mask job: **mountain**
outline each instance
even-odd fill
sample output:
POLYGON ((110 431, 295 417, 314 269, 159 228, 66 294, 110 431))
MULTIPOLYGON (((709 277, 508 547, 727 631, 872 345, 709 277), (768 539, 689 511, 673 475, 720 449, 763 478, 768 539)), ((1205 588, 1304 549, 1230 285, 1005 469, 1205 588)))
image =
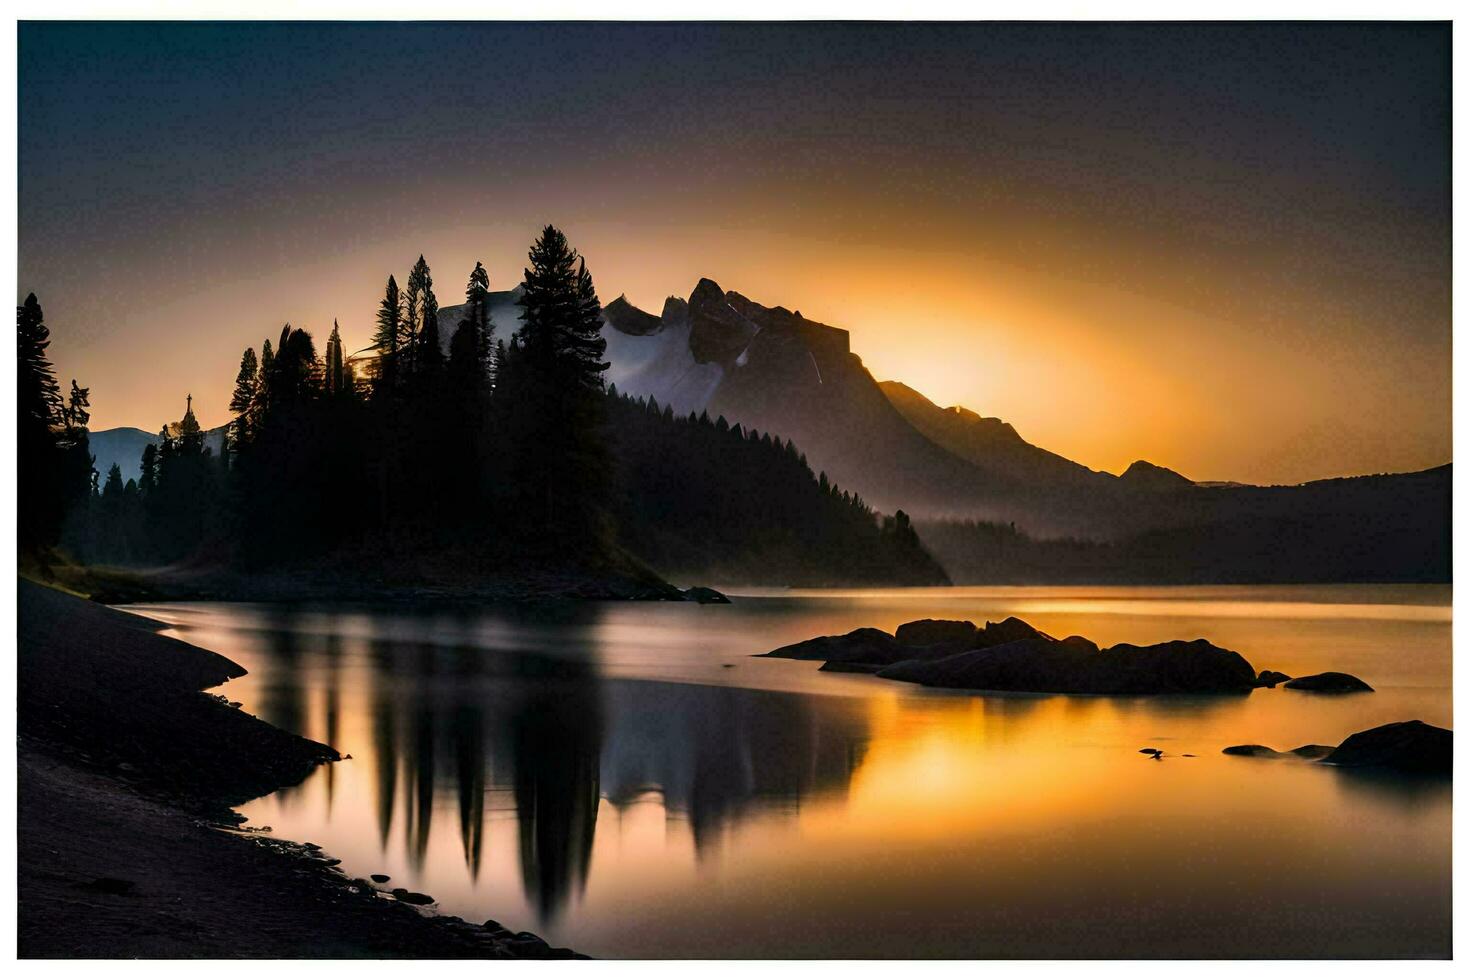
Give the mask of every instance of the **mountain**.
MULTIPOLYGON (((124 481, 138 479, 141 472, 141 458, 144 448, 150 444, 158 445, 158 435, 133 427, 119 427, 88 433, 89 446, 94 458, 94 467, 98 473, 100 482, 105 480, 110 468, 114 463, 119 466, 124 481)), ((222 449, 226 425, 204 431, 205 445, 217 455, 222 449)), ((173 428, 178 423, 170 423, 173 428)))
MULTIPOLYGON (((1438 527, 1441 473, 1372 476, 1283 487, 1259 487, 1229 483, 1198 484, 1170 469, 1139 459, 1119 476, 1094 470, 1027 442, 1009 423, 959 407, 942 408, 900 381, 877 382, 850 348, 848 332, 780 306, 768 307, 702 278, 687 299, 670 297, 656 316, 619 297, 604 308, 609 380, 624 394, 653 399, 681 414, 701 412, 794 441, 813 468, 883 512, 902 509, 919 519, 1011 523, 1037 538, 1073 538, 1118 542, 1156 531, 1181 531, 1180 542, 1203 527, 1249 526, 1254 534, 1276 521, 1321 528, 1327 514, 1407 529, 1438 527), (1429 526, 1409 513, 1416 506, 1433 510, 1429 526)), ((1341 536, 1336 524, 1324 539, 1341 536)))
POLYGON ((913 427, 935 443, 978 466, 993 468, 1012 478, 1035 484, 1055 484, 1089 487, 1111 486, 1119 478, 1089 468, 1026 442, 1009 423, 997 418, 989 418, 959 406, 942 408, 901 381, 883 381, 879 386, 891 403, 913 427))
POLYGON ((146 446, 157 441, 157 435, 132 427, 120 427, 105 430, 88 432, 89 447, 94 457, 94 466, 101 480, 105 480, 112 464, 118 464, 124 481, 138 479, 141 467, 141 455, 146 446))
POLYGON ((1173 470, 1142 460, 1137 460, 1129 466, 1119 478, 1121 482, 1145 491, 1168 491, 1196 485, 1194 482, 1173 470))
POLYGON ((931 554, 945 566, 955 583, 1064 584, 1316 583, 1321 582, 1450 582, 1452 467, 1447 465, 1423 472, 1318 481, 1296 487, 1217 488, 1190 495, 1199 504, 1192 522, 1142 532, 1111 541, 1036 538, 1010 524, 963 521, 920 523, 918 533, 931 554))
POLYGON ((941 409, 905 384, 878 382, 850 349, 849 333, 780 306, 768 307, 702 278, 687 299, 669 297, 657 317, 619 297, 604 308, 609 380, 623 393, 653 399, 680 414, 701 412, 794 441, 815 469, 886 513, 902 509, 913 515, 1016 521, 1045 534, 1090 534, 1128 524, 1127 498, 1137 496, 1138 482, 1100 473, 1025 442, 1009 424, 961 409, 941 409))

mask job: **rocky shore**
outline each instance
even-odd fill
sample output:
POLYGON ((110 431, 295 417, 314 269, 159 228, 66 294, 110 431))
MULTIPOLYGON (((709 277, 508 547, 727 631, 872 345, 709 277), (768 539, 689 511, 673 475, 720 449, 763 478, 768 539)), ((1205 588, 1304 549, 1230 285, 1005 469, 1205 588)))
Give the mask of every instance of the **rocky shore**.
POLYGON ((18 597, 18 947, 21 957, 446 958, 571 957, 528 933, 428 914, 368 882, 346 878, 330 857, 311 847, 239 833, 233 806, 305 778, 316 766, 338 759, 336 750, 275 728, 203 690, 244 672, 226 658, 155 633, 159 624, 22 580, 18 597))

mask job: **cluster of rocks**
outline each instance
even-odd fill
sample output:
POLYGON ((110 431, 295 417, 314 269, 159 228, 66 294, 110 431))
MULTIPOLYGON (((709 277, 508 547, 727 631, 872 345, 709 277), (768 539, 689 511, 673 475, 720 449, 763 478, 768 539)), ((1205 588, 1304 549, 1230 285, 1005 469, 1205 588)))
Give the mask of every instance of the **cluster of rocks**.
MULTIPOLYGON (((486 956, 538 959, 583 959, 588 958, 564 947, 554 947, 533 933, 511 931, 493 919, 477 925, 456 916, 433 915, 430 921, 483 948, 486 956)), ((348 887, 359 894, 388 899, 402 905, 419 907, 431 913, 436 901, 432 896, 400 887, 390 889, 383 887, 392 881, 388 874, 374 873, 367 879, 348 880, 348 887)), ((309 843, 300 846, 308 853, 319 852, 318 846, 309 843)), ((341 862, 331 860, 333 866, 341 862)))
POLYGON ((1350 769, 1368 769, 1427 775, 1451 775, 1453 766, 1453 732, 1414 720, 1388 724, 1353 734, 1337 746, 1307 745, 1283 753, 1262 745, 1235 745, 1223 749, 1224 754, 1269 759, 1294 758, 1350 769))
MULTIPOLYGON (((392 880, 386 873, 373 873, 367 878, 352 878, 342 872, 340 859, 325 856, 320 845, 313 842, 297 843, 263 836, 246 836, 247 840, 264 849, 294 860, 303 872, 317 875, 344 897, 360 901, 364 897, 382 901, 382 911, 403 914, 414 912, 450 937, 458 950, 469 949, 472 955, 489 958, 564 959, 588 959, 566 947, 555 947, 533 933, 512 931, 493 919, 478 925, 456 916, 437 914, 435 899, 430 895, 400 887, 388 887, 392 880)), ((126 889, 119 889, 108 879, 98 879, 92 890, 132 891, 132 882, 120 882, 126 889)))
POLYGON ((802 660, 820 660, 824 671, 862 672, 927 686, 1010 692, 1106 695, 1203 694, 1247 693, 1256 688, 1283 685, 1292 689, 1330 693, 1373 690, 1351 674, 1329 673, 1294 679, 1277 671, 1257 671, 1242 655, 1202 640, 1177 640, 1145 646, 1118 644, 1104 649, 1083 636, 1054 638, 1016 617, 978 627, 970 621, 924 619, 903 624, 892 634, 873 628, 862 628, 840 636, 824 636, 779 648, 761 656, 802 660))

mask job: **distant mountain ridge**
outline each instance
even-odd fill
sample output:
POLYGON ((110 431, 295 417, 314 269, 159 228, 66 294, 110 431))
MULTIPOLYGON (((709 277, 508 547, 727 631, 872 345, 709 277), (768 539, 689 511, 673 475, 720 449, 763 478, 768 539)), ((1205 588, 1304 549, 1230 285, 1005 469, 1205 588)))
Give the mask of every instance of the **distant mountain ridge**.
POLYGON ((768 307, 702 278, 687 299, 669 297, 657 317, 619 297, 604 308, 609 380, 626 394, 654 399, 678 413, 702 412, 794 440, 813 466, 883 511, 903 510, 928 520, 951 518, 1014 522, 1034 535, 1118 539, 1149 531, 1237 520, 1291 520, 1324 512, 1360 514, 1368 520, 1414 507, 1439 507, 1447 467, 1422 474, 1319 481, 1295 487, 1259 487, 1229 483, 1197 484, 1180 473, 1141 459, 1118 475, 1097 471, 1025 441, 1010 424, 960 407, 942 408, 900 381, 877 382, 850 348, 848 332, 780 306, 768 307), (1423 487, 1428 495, 1403 493, 1405 486, 1423 487))
MULTIPOLYGON (((118 465, 124 482, 139 479, 141 472, 141 459, 144 448, 149 444, 158 445, 159 434, 132 427, 118 427, 89 433, 89 446, 94 458, 94 469, 99 473, 99 481, 104 481, 112 465, 118 465)), ((204 431, 205 446, 216 454, 221 452, 227 426, 222 426, 204 431)), ((171 427, 177 428, 177 423, 170 423, 171 427)))

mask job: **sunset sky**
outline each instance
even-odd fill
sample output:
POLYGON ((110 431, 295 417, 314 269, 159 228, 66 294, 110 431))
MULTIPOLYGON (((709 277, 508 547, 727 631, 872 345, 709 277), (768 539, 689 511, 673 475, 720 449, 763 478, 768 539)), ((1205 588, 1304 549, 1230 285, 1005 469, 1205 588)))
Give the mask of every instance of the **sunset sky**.
POLYGON ((530 239, 550 220, 584 252, 604 303, 621 294, 656 313, 667 294, 687 295, 700 277, 851 331, 853 347, 878 379, 901 379, 936 400, 1010 420, 1026 439, 1094 467, 1116 471, 1142 457, 1197 478, 1274 482, 1423 468, 1450 460, 1450 28, 1436 25, 1047 26, 1041 25, 185 25, 28 23, 19 27, 19 298, 34 290, 46 311, 59 375, 92 386, 95 429, 128 424, 152 430, 180 415, 188 391, 205 426, 223 423, 240 353, 290 322, 324 337, 337 317, 350 350, 366 344, 384 280, 425 253, 443 306, 459 302, 469 270, 483 260, 497 290, 518 280, 530 239))

